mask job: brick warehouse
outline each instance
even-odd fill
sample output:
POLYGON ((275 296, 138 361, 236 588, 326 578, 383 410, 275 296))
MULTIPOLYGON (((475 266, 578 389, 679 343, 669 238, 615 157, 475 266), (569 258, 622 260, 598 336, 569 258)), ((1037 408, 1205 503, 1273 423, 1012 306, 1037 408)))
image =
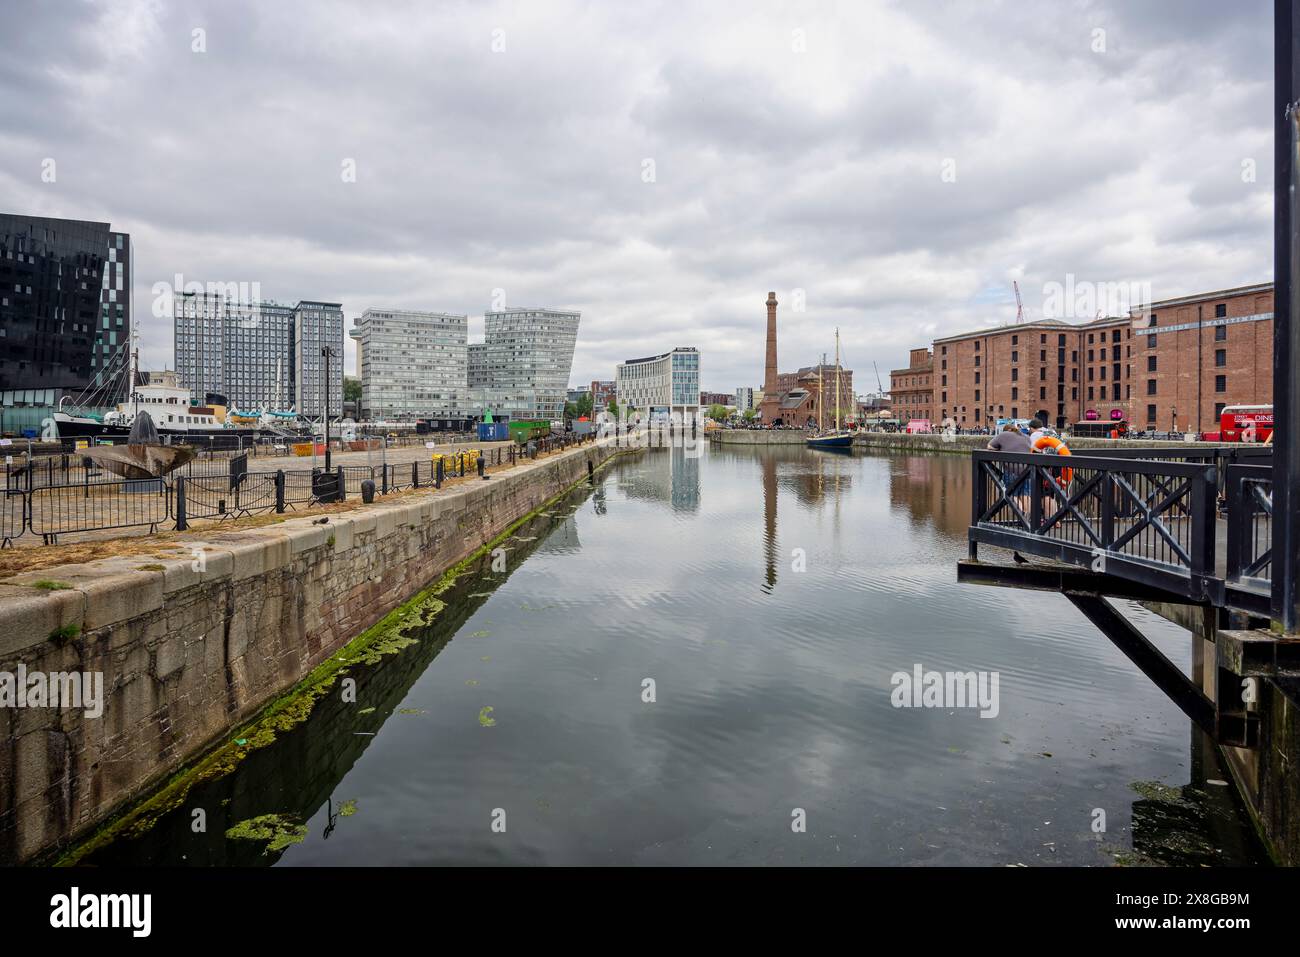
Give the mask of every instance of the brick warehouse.
POLYGON ((911 367, 890 373, 897 418, 951 419, 964 428, 990 427, 1000 418, 1040 418, 1059 429, 1082 420, 1128 419, 1134 429, 1174 429, 1186 430, 1217 431, 1217 414, 1226 404, 1271 403, 1272 286, 1263 284, 1138 305, 1128 316, 1102 318, 1082 324, 1045 319, 935 339, 932 350, 912 349, 911 367), (926 367, 926 351, 932 351, 932 374, 926 367), (938 416, 915 414, 929 408, 938 416), (927 393, 925 378, 933 380, 927 393))
POLYGON ((1273 289, 1271 282, 1158 302, 1133 310, 1136 363, 1134 377, 1134 427, 1207 432, 1218 431, 1218 413, 1227 405, 1272 403, 1273 289))
POLYGON ((891 395, 894 417, 904 423, 914 420, 927 420, 934 421, 933 354, 929 349, 919 348, 910 350, 909 367, 890 371, 891 395))

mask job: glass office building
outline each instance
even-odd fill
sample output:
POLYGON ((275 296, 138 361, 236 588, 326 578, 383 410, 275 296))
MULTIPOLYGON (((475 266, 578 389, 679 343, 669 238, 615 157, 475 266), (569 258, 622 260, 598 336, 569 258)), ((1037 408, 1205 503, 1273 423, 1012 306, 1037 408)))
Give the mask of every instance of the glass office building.
MULTIPOLYGON (((0 215, 0 400, 7 411, 15 407, 53 407, 64 396, 80 397, 93 380, 107 259, 111 243, 108 223, 7 215, 0 215)), ((6 428, 15 423, 15 416, 5 415, 6 428)), ((115 282, 117 271, 111 268, 107 273, 115 282)))
POLYGON ((531 419, 554 421, 562 417, 580 318, 580 312, 545 309, 520 308, 485 312, 485 337, 474 381, 482 383, 473 393, 476 412, 488 409, 495 414, 507 414, 512 420, 531 419))
POLYGON ((618 365, 616 371, 616 400, 620 408, 625 406, 645 417, 652 418, 675 414, 685 419, 697 417, 700 410, 700 370, 698 350, 692 347, 679 347, 670 352, 657 356, 628 360, 618 365))
POLYGON ((426 418, 447 419, 465 417, 469 403, 467 394, 467 315, 372 308, 362 314, 351 334, 357 341, 362 392, 361 409, 364 417, 373 421, 409 421, 426 418))

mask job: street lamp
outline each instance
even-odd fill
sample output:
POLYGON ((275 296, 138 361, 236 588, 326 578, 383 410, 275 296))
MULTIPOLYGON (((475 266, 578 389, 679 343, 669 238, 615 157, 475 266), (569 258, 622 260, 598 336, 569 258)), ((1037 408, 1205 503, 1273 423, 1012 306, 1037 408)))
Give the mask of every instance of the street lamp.
POLYGON ((333 348, 325 345, 321 351, 324 362, 324 431, 325 453, 325 469, 328 473, 331 468, 331 459, 329 425, 330 409, 330 358, 335 355, 333 348))

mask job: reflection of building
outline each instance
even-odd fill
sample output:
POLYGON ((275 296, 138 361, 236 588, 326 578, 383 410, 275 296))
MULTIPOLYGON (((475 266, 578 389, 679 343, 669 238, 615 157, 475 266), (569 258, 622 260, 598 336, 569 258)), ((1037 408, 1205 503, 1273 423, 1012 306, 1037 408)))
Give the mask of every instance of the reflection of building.
POLYGON ((700 459, 697 449, 689 453, 682 442, 659 449, 652 447, 642 456, 637 474, 622 484, 628 499, 639 499, 670 503, 675 511, 697 511, 700 504, 700 459))
POLYGON ((485 313, 485 341, 480 345, 469 347, 469 378, 474 384, 473 400, 477 407, 507 414, 514 420, 528 419, 557 420, 562 416, 580 319, 579 312, 532 308, 511 308, 485 313))
POLYGON ((668 353, 651 357, 628 360, 618 365, 616 371, 617 405, 634 410, 648 417, 659 415, 678 415, 683 419, 695 419, 700 411, 699 368, 699 353, 694 347, 678 347, 668 353))
POLYGON ((359 351, 363 364, 359 369, 362 382, 362 407, 367 418, 382 420, 413 420, 417 418, 456 418, 465 415, 467 405, 467 317, 463 315, 402 310, 367 309, 358 321, 353 333, 360 339, 359 351))
POLYGON ((913 522, 922 527, 935 527, 947 538, 964 543, 970 523, 971 495, 971 470, 967 459, 957 456, 933 456, 918 455, 889 459, 889 497, 892 506, 905 508, 913 522))

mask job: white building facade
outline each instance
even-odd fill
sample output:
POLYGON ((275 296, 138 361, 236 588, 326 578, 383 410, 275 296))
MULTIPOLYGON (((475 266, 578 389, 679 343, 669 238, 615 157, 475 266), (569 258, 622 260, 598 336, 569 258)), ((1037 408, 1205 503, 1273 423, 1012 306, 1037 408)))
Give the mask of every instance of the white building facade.
POLYGON ((467 315, 418 311, 369 308, 362 314, 351 334, 358 341, 359 372, 362 386, 361 413, 371 421, 412 421, 426 418, 449 419, 465 417, 470 406, 467 387, 467 315))
POLYGON ((618 365, 616 371, 616 401, 620 408, 627 407, 649 420, 675 415, 684 420, 697 418, 700 413, 700 358, 698 350, 692 347, 678 347, 670 352, 657 356, 628 360, 618 365))

